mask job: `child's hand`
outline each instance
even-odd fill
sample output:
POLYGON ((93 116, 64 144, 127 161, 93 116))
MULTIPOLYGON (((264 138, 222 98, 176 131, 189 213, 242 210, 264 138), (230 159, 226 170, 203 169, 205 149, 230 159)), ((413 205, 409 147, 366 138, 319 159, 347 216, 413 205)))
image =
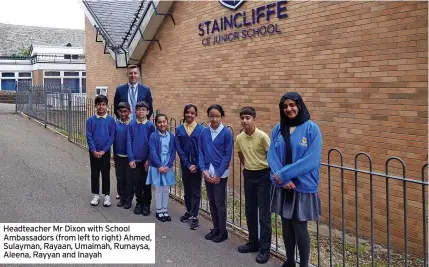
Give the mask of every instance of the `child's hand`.
POLYGON ((218 176, 215 176, 212 180, 213 183, 215 184, 219 184, 220 183, 220 179, 222 179, 218 176))
POLYGON ((159 167, 158 169, 161 174, 164 173, 164 167, 159 167))
POLYGON ((203 173, 204 178, 207 182, 212 183, 212 179, 209 175, 207 171, 203 171, 202 173, 203 173))
POLYGON ((285 189, 295 189, 295 185, 292 181, 287 184, 282 187, 285 189))
POLYGON ((130 169, 131 167, 132 169, 136 168, 136 164, 135 161, 131 161, 133 162, 129 162, 130 169))
POLYGON ((102 151, 98 152, 98 153, 100 157, 100 158, 106 153, 103 151, 102 151))
POLYGON ((192 166, 188 169, 192 172, 190 173, 196 173, 197 170, 195 165, 191 165, 192 166))
POLYGON ((167 166, 164 167, 164 172, 167 173, 168 173, 169 169, 169 167, 167 166))
POLYGON ((282 182, 277 174, 274 174, 273 176, 275 180, 278 184, 281 184, 282 182))
POLYGON ((99 155, 97 151, 93 151, 92 153, 95 158, 99 158, 99 155))
POLYGON ((144 165, 146 173, 148 171, 149 165, 149 161, 147 160, 144 165))

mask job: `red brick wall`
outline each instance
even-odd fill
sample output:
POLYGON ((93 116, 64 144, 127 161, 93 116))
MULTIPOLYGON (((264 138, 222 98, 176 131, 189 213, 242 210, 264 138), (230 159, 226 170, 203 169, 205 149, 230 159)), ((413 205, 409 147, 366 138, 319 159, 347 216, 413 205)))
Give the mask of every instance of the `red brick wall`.
MULTIPOLYGON (((407 177, 421 179, 421 168, 428 156, 427 114, 428 110, 427 2, 358 2, 354 1, 344 2, 297 1, 287 3, 289 18, 279 21, 274 17, 271 23, 277 23, 282 34, 266 36, 206 47, 202 46, 198 28, 198 23, 234 13, 215 1, 203 2, 188 2, 176 1, 171 8, 177 25, 167 16, 157 33, 162 49, 154 42, 141 60, 144 84, 150 86, 154 99, 154 108, 179 119, 186 103, 192 102, 200 108, 199 120, 206 120, 205 110, 212 103, 222 104, 227 112, 223 123, 233 125, 236 135, 240 129, 238 111, 243 105, 252 105, 258 112, 258 126, 268 133, 279 120, 278 101, 286 91, 296 91, 302 94, 313 120, 321 127, 324 142, 323 161, 327 162, 329 148, 338 148, 342 151, 345 165, 353 167, 355 154, 362 151, 371 155, 373 161, 372 170, 385 173, 385 160, 391 156, 401 157, 407 165, 407 177)), ((87 83, 89 92, 96 85, 109 84, 109 95, 113 96, 111 86, 127 81, 123 71, 114 68, 114 62, 109 55, 103 55, 103 45, 95 42, 95 30, 87 23, 86 38, 87 60, 87 83)), ((408 231, 409 251, 418 254, 423 252, 421 186, 407 184, 408 231)), ((400 250, 403 246, 403 185, 401 181, 389 181, 390 232, 392 245, 400 250)), ((326 224, 328 213, 328 183, 331 182, 333 225, 341 230, 341 176, 338 170, 332 169, 329 180, 326 167, 322 167, 320 190, 323 204, 323 219, 326 224)), ((373 176, 375 234, 377 243, 386 243, 386 178, 373 176)), ((359 234, 364 237, 370 236, 370 192, 368 175, 358 174, 359 234)), ((344 183, 346 230, 355 233, 355 172, 344 171, 344 183)), ((248 1, 239 9, 248 11, 265 3, 248 1)), ((369 170, 365 157, 359 155, 358 168, 369 170)), ((403 173, 393 161, 388 173, 398 175, 403 173)), ((337 154, 332 154, 331 163, 340 164, 337 154)), ((236 176, 238 181, 238 167, 235 166, 236 176)))
MULTIPOLYGON (((227 108, 225 122, 234 126, 236 135, 240 128, 237 112, 243 105, 253 105, 257 110, 259 127, 269 133, 278 120, 278 102, 284 92, 294 90, 301 93, 311 113, 312 119, 321 127, 324 142, 323 161, 327 161, 328 149, 336 147, 343 151, 345 165, 353 165, 356 153, 362 151, 370 154, 373 160, 373 170, 383 172, 386 159, 390 156, 400 156, 407 164, 407 176, 419 178, 422 165, 427 159, 427 102, 427 2, 335 2, 297 1, 288 3, 288 19, 271 21, 278 24, 282 34, 237 41, 208 47, 202 46, 197 26, 201 22, 233 13, 215 1, 205 2, 175 2, 172 9, 176 25, 167 16, 157 35, 163 50, 153 43, 142 60, 144 83, 151 87, 156 108, 178 118, 187 102, 194 102, 200 109, 200 120, 206 120, 205 110, 211 103, 218 103, 227 108)), ((422 252, 421 186, 408 185, 408 205, 409 249, 418 253, 422 252)), ((393 181, 389 183, 391 237, 393 245, 400 248, 403 243, 403 216, 402 183, 393 181)), ((374 177, 374 213, 376 229, 376 243, 386 243, 385 178, 374 177)), ((359 224, 360 235, 370 236, 369 209, 369 176, 360 174, 358 178, 359 224)), ((347 229, 353 232, 355 227, 355 189, 353 172, 345 172, 345 211, 347 229)), ((331 170, 333 221, 336 227, 341 228, 341 184, 339 172, 331 170)), ((327 168, 322 168, 321 189, 325 222, 328 214, 327 168)), ((264 3, 248 1, 240 9, 249 10, 264 3)), ((368 169, 364 157, 359 156, 358 168, 368 169)), ((338 157, 333 154, 332 163, 339 163, 338 157)), ((391 168, 389 172, 400 173, 397 168, 391 168)))

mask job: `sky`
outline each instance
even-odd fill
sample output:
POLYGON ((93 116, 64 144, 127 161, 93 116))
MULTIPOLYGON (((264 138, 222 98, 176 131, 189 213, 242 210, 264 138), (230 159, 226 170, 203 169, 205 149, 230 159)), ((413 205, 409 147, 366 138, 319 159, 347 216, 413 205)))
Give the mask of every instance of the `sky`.
POLYGON ((84 29, 84 14, 82 0, 0 0, 0 23, 7 24, 25 25, 49 27, 77 29, 84 29))

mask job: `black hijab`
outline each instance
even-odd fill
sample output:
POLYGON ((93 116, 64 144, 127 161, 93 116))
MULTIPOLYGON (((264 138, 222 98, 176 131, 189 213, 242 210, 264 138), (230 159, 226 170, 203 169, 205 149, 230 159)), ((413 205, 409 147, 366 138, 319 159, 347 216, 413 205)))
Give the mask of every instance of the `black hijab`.
POLYGON ((290 127, 298 126, 304 123, 310 119, 310 114, 304 102, 299 94, 295 92, 289 92, 282 96, 279 104, 280 114, 280 130, 286 144, 286 155, 284 164, 287 165, 292 163, 292 154, 290 142, 290 127), (286 99, 290 99, 294 101, 297 105, 298 109, 298 113, 296 117, 292 119, 289 119, 283 110, 284 102, 286 99))

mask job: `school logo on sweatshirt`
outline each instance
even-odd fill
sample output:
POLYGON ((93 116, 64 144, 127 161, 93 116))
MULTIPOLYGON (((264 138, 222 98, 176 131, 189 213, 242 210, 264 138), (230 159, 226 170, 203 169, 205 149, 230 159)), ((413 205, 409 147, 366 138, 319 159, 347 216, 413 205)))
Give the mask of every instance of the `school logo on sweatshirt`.
POLYGON ((302 137, 302 139, 300 145, 303 146, 307 147, 307 138, 306 137, 302 137))
POLYGON ((224 6, 233 10, 235 10, 239 7, 244 3, 244 0, 235 1, 231 1, 221 0, 219 2, 224 6))

